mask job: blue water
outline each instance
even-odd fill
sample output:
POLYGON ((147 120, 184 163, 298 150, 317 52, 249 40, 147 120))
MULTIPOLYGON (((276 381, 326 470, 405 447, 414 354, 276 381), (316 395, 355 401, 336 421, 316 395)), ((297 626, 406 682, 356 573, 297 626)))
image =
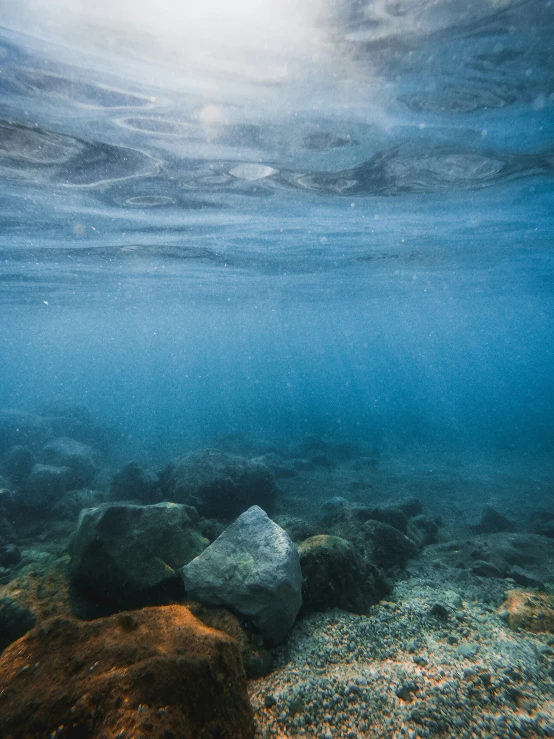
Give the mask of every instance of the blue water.
POLYGON ((0 22, 0 407, 30 409, 50 400, 84 403, 100 421, 115 428, 130 451, 159 457, 231 437, 261 444, 316 433, 327 438, 356 440, 394 454, 430 458, 453 450, 464 459, 509 454, 508 468, 550 469, 554 439, 554 3, 537 0, 479 2, 309 4, 298 18, 290 5, 277 17, 256 4, 227 29, 218 14, 194 20, 162 13, 154 19, 117 1, 97 15, 76 3, 7 3, 0 22))

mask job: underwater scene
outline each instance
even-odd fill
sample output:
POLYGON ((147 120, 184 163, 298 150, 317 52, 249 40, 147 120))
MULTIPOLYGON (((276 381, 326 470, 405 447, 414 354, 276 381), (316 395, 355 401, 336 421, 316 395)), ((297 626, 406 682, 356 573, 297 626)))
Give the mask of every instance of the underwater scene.
POLYGON ((3 0, 0 4, 0 739, 531 739, 554 736, 554 2, 550 0, 145 0, 3 0))

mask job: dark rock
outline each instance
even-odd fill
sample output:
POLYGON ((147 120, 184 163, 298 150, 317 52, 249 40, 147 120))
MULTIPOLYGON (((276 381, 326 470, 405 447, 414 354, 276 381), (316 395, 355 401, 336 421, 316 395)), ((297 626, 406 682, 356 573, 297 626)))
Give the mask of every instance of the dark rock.
POLYGON ((212 544, 197 557, 183 568, 184 585, 188 596, 203 603, 226 606, 247 617, 260 632, 273 643, 281 643, 292 626, 301 605, 302 577, 297 549, 284 530, 271 520, 257 505, 244 513, 212 544))
POLYGON ((396 689, 396 693, 397 697, 404 701, 411 701, 414 694, 418 692, 419 688, 416 683, 410 681, 404 683, 396 689))
POLYGON ((278 492, 272 472, 266 465, 242 457, 211 449, 186 454, 175 461, 173 469, 174 484, 172 500, 193 505, 203 517, 229 518, 239 515, 255 504, 271 512, 278 492))
POLYGON ((436 520, 424 514, 421 514, 409 519, 408 522, 406 534, 420 549, 431 544, 435 543, 438 532, 438 525, 436 520))
POLYGON ((265 708, 270 708, 276 705, 277 705, 277 700, 273 694, 266 694, 264 698, 264 704, 265 708))
POLYGON ((211 739, 253 739, 254 727, 245 676, 237 643, 226 634, 206 627, 180 604, 118 614, 88 623, 60 617, 43 622, 6 651, 0 659, 0 735, 5 739, 24 737, 45 738, 63 734, 68 737, 145 737, 162 739, 193 737, 211 739))
POLYGON ((303 611, 323 611, 333 608, 339 608, 356 613, 366 613, 371 605, 377 602, 386 593, 386 586, 378 570, 360 559, 351 543, 339 537, 326 535, 318 535, 309 538, 301 543, 298 548, 303 579, 302 588, 303 611))
POLYGON ((95 460, 96 452, 89 446, 68 437, 58 437, 42 447, 42 460, 47 464, 60 467, 68 467, 72 473, 72 487, 85 487, 93 481, 97 471, 95 460))
POLYGON ((154 503, 160 501, 162 495, 159 476, 151 471, 143 469, 137 462, 132 461, 126 464, 116 472, 111 482, 110 490, 111 496, 114 500, 119 501, 131 500, 147 504, 154 503))
POLYGON ((183 594, 179 569, 202 552, 208 543, 196 528, 198 519, 195 510, 186 506, 169 503, 143 506, 121 503, 113 503, 82 511, 69 547, 72 577, 76 585, 116 608, 133 608, 167 602, 183 594))
POLYGON ((410 518, 418 516, 423 513, 423 506, 420 500, 414 497, 407 497, 394 502, 394 507, 402 511, 406 517, 410 518))
POLYGON ((364 554, 366 560, 381 568, 387 573, 404 567, 410 558, 417 556, 417 549, 414 543, 395 527, 379 521, 370 520, 360 525, 358 536, 354 541, 364 554))
POLYGON ((519 566, 512 566, 508 572, 507 576, 514 580, 516 583, 525 587, 530 587, 542 590, 545 588, 545 584, 544 580, 519 566))
POLYGON ((477 533, 485 534, 514 531, 515 527, 514 523, 490 506, 485 506, 484 508, 479 523, 472 529, 477 533))
MULTIPOLYGON (((403 533, 406 533, 408 519, 405 513, 399 508, 393 505, 384 505, 382 506, 367 507, 359 510, 361 520, 373 520, 382 522, 394 527, 403 533)), ((352 514, 357 515, 354 509, 352 514)))
POLYGON ((64 466, 60 467, 51 465, 35 464, 25 486, 23 497, 23 501, 27 506, 40 508, 48 506, 65 492, 74 486, 74 474, 70 468, 64 466))
POLYGON ((13 543, 6 544, 0 545, 0 566, 5 567, 10 567, 19 563, 22 557, 20 549, 13 543))
POLYGON ((36 620, 33 614, 27 609, 17 603, 9 597, 0 598, 0 652, 2 652, 13 642, 21 637, 36 625, 36 620))
POLYGON ((554 512, 548 511, 535 511, 530 517, 530 524, 531 530, 540 535, 549 537, 550 538, 554 538, 554 512))
POLYGON ((430 615, 444 620, 448 619, 449 615, 448 608, 443 604, 439 602, 435 602, 431 607, 429 611, 430 615))
POLYGON ((83 509, 97 507, 107 502, 107 495, 104 491, 94 490, 86 488, 66 492, 60 498, 52 507, 52 516, 57 519, 75 519, 83 509))
POLYGON ((15 529, 13 525, 6 517, 0 518, 0 544, 15 543, 17 540, 17 534, 15 529))
POLYGON ((300 542, 312 536, 316 533, 312 525, 303 519, 298 517, 284 514, 273 517, 273 520, 282 528, 283 528, 294 543, 300 542))
POLYGON ((30 473, 36 461, 33 453, 27 446, 17 445, 11 447, 7 450, 2 458, 1 467, 3 471, 14 485, 19 486, 23 485, 30 473))
POLYGON ((226 609, 221 607, 208 606, 194 601, 187 603, 187 606, 198 619, 210 627, 226 633, 237 641, 241 654, 246 675, 250 679, 256 679, 266 676, 272 671, 274 664, 274 659, 270 651, 263 646, 263 639, 257 634, 248 633, 237 617, 226 609))
POLYGON ((536 534, 499 532, 494 534, 481 534, 465 539, 457 540, 443 544, 430 545, 423 551, 422 562, 428 561, 441 562, 444 566, 470 571, 483 577, 495 577, 502 578, 509 577, 514 567, 522 568, 527 574, 538 581, 549 582, 554 578, 554 540, 536 534))

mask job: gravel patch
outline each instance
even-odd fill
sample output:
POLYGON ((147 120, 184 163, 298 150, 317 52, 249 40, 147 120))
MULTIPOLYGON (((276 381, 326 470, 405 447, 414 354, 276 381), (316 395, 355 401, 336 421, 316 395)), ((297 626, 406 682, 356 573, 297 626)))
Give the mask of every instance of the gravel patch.
POLYGON ((374 606, 366 617, 335 610, 309 616, 297 624, 286 645, 277 650, 277 667, 269 677, 250 682, 250 697, 254 710, 258 737, 316 737, 320 739, 426 739, 432 737, 464 739, 510 739, 554 736, 554 636, 510 631, 492 606, 474 601, 464 601, 455 590, 441 590, 410 580, 397 584, 390 601, 374 606))

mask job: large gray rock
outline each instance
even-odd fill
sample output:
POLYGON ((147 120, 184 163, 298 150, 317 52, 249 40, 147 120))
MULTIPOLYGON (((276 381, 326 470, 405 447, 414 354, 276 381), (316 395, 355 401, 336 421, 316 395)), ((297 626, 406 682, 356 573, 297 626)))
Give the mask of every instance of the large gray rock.
POLYGON ((255 505, 243 514, 212 544, 199 556, 183 568, 183 577, 187 594, 192 598, 208 604, 224 605, 250 618, 255 627, 273 643, 281 643, 292 626, 302 603, 302 576, 298 551, 284 530, 271 520, 261 508, 255 505))
POLYGON ((95 461, 96 454, 93 448, 87 445, 68 437, 58 437, 47 444, 43 446, 42 453, 43 461, 47 464, 62 467, 67 467, 73 472, 73 487, 84 487, 90 484, 95 477, 97 469, 95 461))
POLYGON ((272 471, 261 462, 214 449, 206 449, 185 455, 176 460, 172 470, 173 481, 172 500, 194 506, 203 517, 231 518, 239 515, 253 505, 259 505, 271 512, 278 492, 272 471))
POLYGON ((187 506, 169 503, 144 506, 122 503, 113 503, 83 510, 79 517, 77 526, 69 545, 72 578, 76 584, 107 604, 119 608, 134 608, 171 601, 182 589, 180 568, 202 552, 208 543, 196 528, 197 512, 187 506))

